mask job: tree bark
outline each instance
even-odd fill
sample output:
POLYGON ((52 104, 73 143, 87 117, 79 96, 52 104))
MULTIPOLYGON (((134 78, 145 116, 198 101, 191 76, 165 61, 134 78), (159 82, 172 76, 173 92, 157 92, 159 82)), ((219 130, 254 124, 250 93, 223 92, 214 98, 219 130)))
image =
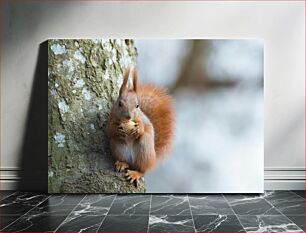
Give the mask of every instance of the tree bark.
POLYGON ((117 97, 122 80, 123 73, 126 68, 136 63, 137 51, 132 40, 48 40, 48 161, 49 165, 48 176, 48 191, 52 193, 78 193, 82 192, 93 193, 109 192, 113 193, 130 192, 145 192, 145 186, 143 181, 137 188, 125 180, 123 174, 114 172, 114 164, 105 130, 111 106, 117 97))

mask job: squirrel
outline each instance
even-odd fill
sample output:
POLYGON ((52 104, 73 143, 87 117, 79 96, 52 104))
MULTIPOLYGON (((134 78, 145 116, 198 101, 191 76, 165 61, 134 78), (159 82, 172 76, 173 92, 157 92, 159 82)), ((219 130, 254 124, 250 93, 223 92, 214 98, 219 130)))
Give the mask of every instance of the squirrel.
POLYGON ((165 89, 156 86, 152 84, 138 85, 138 70, 134 66, 133 75, 133 84, 132 88, 128 86, 128 82, 130 71, 130 67, 125 71, 122 84, 119 91, 119 95, 111 110, 107 127, 107 133, 110 140, 110 145, 112 154, 115 159, 115 170, 118 172, 125 172, 125 176, 131 183, 135 182, 137 186, 140 179, 144 177, 144 174, 155 166, 157 160, 163 157, 170 152, 172 145, 174 133, 175 112, 173 99, 168 95, 165 89))

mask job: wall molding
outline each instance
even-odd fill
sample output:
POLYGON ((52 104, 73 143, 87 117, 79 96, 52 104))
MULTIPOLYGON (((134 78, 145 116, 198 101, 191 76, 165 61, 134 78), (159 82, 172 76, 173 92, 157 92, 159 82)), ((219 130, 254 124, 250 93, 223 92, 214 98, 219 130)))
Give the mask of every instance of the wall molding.
MULTIPOLYGON (((306 169, 305 167, 264 167, 264 186, 265 190, 271 190, 275 189, 286 190, 304 190, 306 181, 305 177, 306 169)), ((18 167, 2 167, 0 170, 0 185, 1 189, 5 190, 16 189, 22 180, 18 173, 22 170, 18 167)), ((31 190, 41 190, 40 185, 46 183, 47 177, 45 177, 46 171, 36 171, 29 177, 24 178, 28 181, 29 186, 28 189, 31 190)))
POLYGON ((264 185, 264 189, 267 190, 305 190, 305 180, 265 180, 264 185))
POLYGON ((264 170, 267 171, 306 171, 306 167, 265 167, 264 170))
POLYGON ((306 168, 304 167, 295 167, 290 166, 286 167, 265 167, 264 172, 264 178, 265 182, 264 187, 265 190, 275 190, 273 189, 280 190, 304 190, 305 188, 305 174, 306 168))
POLYGON ((46 171, 37 170, 33 170, 32 174, 27 174, 26 177, 21 177, 20 174, 22 170, 18 167, 4 167, 0 168, 0 186, 1 190, 16 190, 18 189, 23 190, 42 191, 46 191, 47 173, 46 171))
POLYGON ((264 180, 305 180, 305 175, 265 175, 264 180))
POLYGON ((21 171, 21 168, 17 167, 2 167, 1 169, 0 167, 0 171, 21 171))

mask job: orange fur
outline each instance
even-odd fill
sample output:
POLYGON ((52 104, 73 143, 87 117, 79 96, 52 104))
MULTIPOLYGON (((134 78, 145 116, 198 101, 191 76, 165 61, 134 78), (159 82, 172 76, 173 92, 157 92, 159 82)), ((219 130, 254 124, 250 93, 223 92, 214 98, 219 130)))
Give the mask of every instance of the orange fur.
POLYGON ((155 166, 156 158, 156 154, 154 146, 154 143, 150 143, 151 141, 154 142, 154 129, 148 125, 144 125, 143 130, 143 134, 137 139, 137 143, 139 144, 136 157, 135 166, 136 170, 141 171, 139 172, 145 173, 146 171, 150 170, 155 166))
POLYGON ((152 123, 154 128, 155 134, 155 149, 157 158, 161 158, 165 155, 171 150, 174 132, 175 114, 174 106, 172 98, 168 95, 165 90, 157 87, 153 85, 144 85, 139 87, 138 94, 140 102, 140 107, 142 111, 146 114, 152 123))
POLYGON ((138 85, 138 74, 137 69, 134 69, 133 80, 133 89, 127 88, 127 83, 129 75, 129 68, 125 73, 123 83, 121 87, 119 96, 111 111, 109 121, 107 127, 107 132, 110 138, 111 147, 114 158, 117 160, 117 170, 121 171, 121 162, 127 162, 130 168, 136 171, 128 170, 127 178, 138 181, 139 177, 156 165, 156 159, 161 158, 171 150, 174 133, 174 129, 175 113, 173 99, 168 95, 164 89, 151 85, 138 85), (135 122, 130 134, 120 129, 120 124, 128 119, 135 122), (130 155, 132 153, 136 157, 131 160, 130 155), (132 147, 129 146, 131 141, 132 147))
POLYGON ((122 93, 127 87, 128 77, 129 79, 130 68, 128 68, 125 72, 123 78, 123 82, 120 89, 120 93, 122 93))

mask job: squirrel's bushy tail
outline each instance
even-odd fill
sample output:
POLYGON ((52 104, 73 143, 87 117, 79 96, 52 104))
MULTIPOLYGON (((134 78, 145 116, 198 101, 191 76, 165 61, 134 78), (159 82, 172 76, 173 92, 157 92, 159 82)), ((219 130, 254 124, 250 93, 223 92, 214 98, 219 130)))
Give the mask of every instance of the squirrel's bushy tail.
POLYGON ((146 115, 150 120, 153 125, 154 129, 155 137, 155 150, 157 158, 161 158, 170 151, 172 145, 174 133, 174 125, 175 117, 174 102, 172 98, 167 94, 166 90, 160 88, 153 85, 143 85, 139 87, 138 93, 140 104, 140 108, 146 115))

